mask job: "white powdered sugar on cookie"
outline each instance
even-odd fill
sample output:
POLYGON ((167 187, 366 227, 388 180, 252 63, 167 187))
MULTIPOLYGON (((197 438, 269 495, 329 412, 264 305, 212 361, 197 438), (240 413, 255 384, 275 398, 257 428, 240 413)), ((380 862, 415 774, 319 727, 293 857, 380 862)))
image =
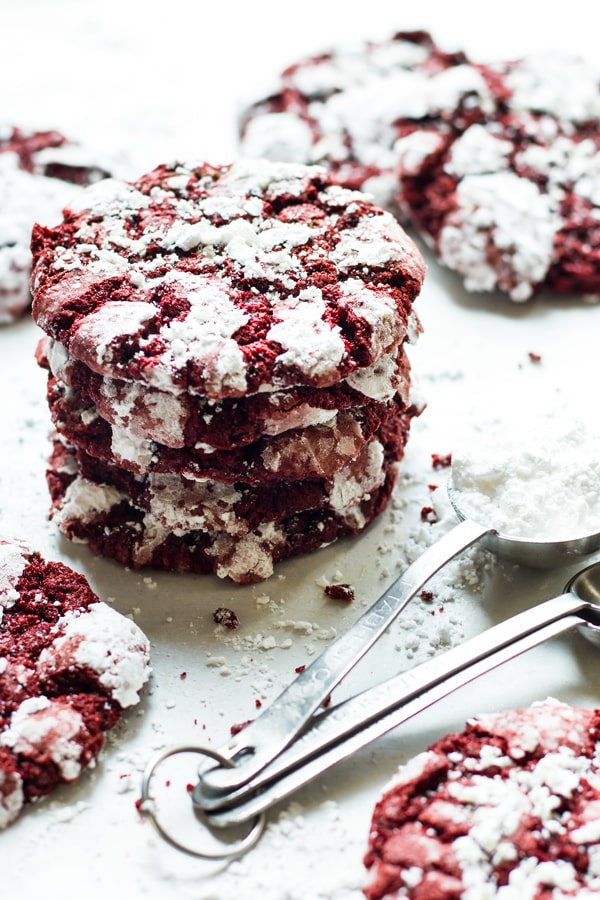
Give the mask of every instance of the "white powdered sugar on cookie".
POLYGON ((4 540, 0 538, 0 625, 2 621, 2 609, 12 607, 19 598, 15 585, 22 574, 26 565, 26 558, 23 553, 27 550, 25 543, 4 540))
POLYGON ((60 508, 54 514, 54 518, 59 526, 73 518, 79 519, 83 522, 91 521, 100 513, 106 512, 126 499, 127 494, 113 487, 95 484, 78 476, 69 485, 60 508))
POLYGON ((40 655, 37 667, 39 677, 47 677, 57 670, 78 667, 94 672, 100 683, 123 709, 138 703, 140 687, 148 678, 148 643, 135 623, 123 617, 105 603, 95 603, 86 608, 85 614, 70 611, 56 623, 55 629, 58 635, 51 648, 45 649, 40 655))
POLYGON ((401 768, 375 809, 366 859, 370 879, 364 894, 371 900, 401 896, 414 899, 431 896, 520 900, 539 897, 541 892, 552 891, 552 896, 595 896, 598 890, 597 855, 591 846, 597 838, 597 810, 600 803, 600 756, 598 748, 598 711, 576 708, 550 698, 526 708, 471 718, 464 732, 444 738, 401 768))
POLYGON ((42 696, 25 700, 12 714, 9 728, 0 734, 0 747, 9 748, 16 756, 32 759, 42 755, 47 756, 57 768, 63 781, 73 781, 80 775, 82 767, 82 744, 78 739, 85 728, 82 717, 69 705, 42 696))
POLYGON ((15 771, 11 772, 0 769, 0 830, 8 826, 19 814, 23 806, 24 802, 22 782, 21 776, 15 771))
POLYGON ((508 168, 508 158, 512 150, 512 145, 509 141, 503 140, 480 124, 475 124, 468 129, 454 141, 449 152, 448 160, 445 167, 447 172, 460 178, 470 175, 479 175, 497 173, 508 168))
POLYGON ((499 288, 505 290, 514 301, 525 301, 533 294, 533 285, 544 280, 552 261, 554 241, 561 224, 555 199, 539 192, 533 183, 520 178, 508 171, 496 174, 468 176, 461 180, 456 196, 457 210, 449 215, 438 237, 440 258, 446 265, 465 276, 465 285, 468 290, 489 291, 499 288))
POLYGON ((459 53, 444 53, 426 32, 396 34, 386 42, 365 44, 348 51, 337 49, 289 66, 271 95, 257 102, 245 113, 241 127, 244 153, 322 163, 342 185, 374 191, 382 205, 398 212, 419 230, 443 264, 460 274, 468 291, 501 291, 517 302, 525 302, 542 289, 595 296, 600 294, 598 220, 600 204, 599 161, 600 75, 596 66, 567 53, 538 53, 508 62, 478 63, 459 53))
POLYGON ((256 103, 243 117, 242 153, 255 157, 323 164, 331 168, 342 183, 356 185, 374 194, 381 205, 389 207, 394 204, 398 188, 397 168, 405 156, 405 145, 395 123, 407 120, 418 122, 457 108, 465 98, 487 110, 493 109, 493 99, 485 80, 476 68, 466 64, 463 54, 445 54, 425 33, 400 33, 388 41, 340 47, 292 66, 282 74, 279 85, 270 97, 256 103))
POLYGON ((582 123, 600 119, 600 93, 598 89, 598 69, 590 63, 571 54, 555 52, 536 53, 513 64, 506 75, 506 83, 511 92, 509 107, 515 110, 532 110, 547 113, 563 121, 582 123))

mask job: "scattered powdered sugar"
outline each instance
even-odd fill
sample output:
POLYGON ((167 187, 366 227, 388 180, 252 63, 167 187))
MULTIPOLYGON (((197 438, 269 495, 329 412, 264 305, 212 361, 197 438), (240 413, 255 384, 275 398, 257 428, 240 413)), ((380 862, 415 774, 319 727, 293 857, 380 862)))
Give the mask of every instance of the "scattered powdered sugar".
MULTIPOLYGON (((413 666, 438 653, 456 645, 465 637, 464 609, 456 602, 462 595, 477 596, 483 589, 491 567, 491 556, 482 548, 476 545, 448 563, 427 582, 424 589, 406 608, 393 626, 394 648, 413 666)), ((394 520, 401 522, 410 512, 399 495, 393 500, 390 514, 392 521, 387 530, 391 538, 390 543, 379 547, 382 560, 391 559, 393 563, 392 571, 399 575, 427 549, 456 526, 457 520, 444 487, 439 487, 428 497, 435 514, 430 521, 419 519, 397 537, 393 537, 398 527, 394 520)))
MULTIPOLYGON (((291 613, 286 602, 286 584, 284 580, 255 598, 256 607, 262 612, 259 628, 248 629, 241 617, 241 626, 233 632, 221 626, 214 628, 214 637, 223 648, 223 653, 213 652, 207 658, 205 664, 241 681, 251 678, 253 694, 262 700, 272 700, 282 686, 276 670, 288 656, 291 665, 311 661, 343 632, 345 620, 319 620, 291 613)), ((426 584, 426 590, 414 599, 391 626, 387 651, 393 659, 393 671, 397 672, 424 661, 460 642, 465 636, 464 607, 460 601, 463 595, 476 596, 482 591, 492 564, 492 556, 481 548, 476 546, 450 562, 426 584)), ((441 538, 456 525, 457 521, 444 489, 440 488, 432 494, 423 482, 427 475, 420 471, 412 477, 406 473, 402 476, 402 486, 393 496, 382 523, 382 536, 377 545, 367 556, 375 591, 370 587, 368 594, 355 586, 354 615, 365 610, 376 598, 378 579, 381 592, 430 546, 441 538), (423 521, 418 513, 425 499, 435 503, 436 516, 433 522, 423 521), (411 493, 415 495, 409 502, 405 497, 411 493)), ((319 590, 332 583, 355 581, 345 567, 314 579, 319 590)))
POLYGON ((219 900, 223 897, 232 896, 260 897, 264 900, 306 900, 310 896, 311 900, 358 900, 365 880, 361 857, 353 838, 351 822, 346 821, 342 808, 334 801, 326 800, 320 807, 319 829, 315 829, 310 812, 297 802, 293 802, 268 825, 259 845, 253 852, 254 860, 247 856, 233 862, 222 876, 216 889, 207 888, 198 895, 203 900, 219 900), (308 865, 318 871, 308 893, 306 879, 308 865), (282 878, 282 859, 285 855, 286 875, 282 878), (320 862, 315 862, 315 843, 318 847, 320 862), (294 847, 294 853, 290 854, 289 847, 294 847), (256 865, 258 856, 261 864, 256 865))
POLYGON ((455 450, 452 463, 453 485, 463 510, 477 522, 490 525, 505 534, 542 540, 561 540, 600 532, 600 436, 579 420, 567 421, 549 417, 524 426, 517 437, 506 437, 505 427, 500 422, 495 430, 487 430, 469 447, 460 447, 455 450))

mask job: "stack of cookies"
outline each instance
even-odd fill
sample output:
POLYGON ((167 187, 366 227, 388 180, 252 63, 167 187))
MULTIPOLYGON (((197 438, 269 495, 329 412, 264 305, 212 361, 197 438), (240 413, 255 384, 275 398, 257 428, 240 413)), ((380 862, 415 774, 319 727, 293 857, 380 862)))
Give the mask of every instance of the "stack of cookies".
POLYGON ((335 185, 320 167, 242 159, 232 166, 214 167, 204 164, 163 166, 132 183, 107 179, 81 192, 56 229, 34 228, 33 317, 47 334, 38 351, 39 362, 49 370, 48 401, 56 430, 48 477, 55 520, 66 536, 126 565, 218 574, 244 584, 269 577, 276 561, 361 531, 384 508, 394 484, 413 415, 406 344, 420 331, 412 307, 425 275, 421 256, 394 218, 360 193, 335 185))

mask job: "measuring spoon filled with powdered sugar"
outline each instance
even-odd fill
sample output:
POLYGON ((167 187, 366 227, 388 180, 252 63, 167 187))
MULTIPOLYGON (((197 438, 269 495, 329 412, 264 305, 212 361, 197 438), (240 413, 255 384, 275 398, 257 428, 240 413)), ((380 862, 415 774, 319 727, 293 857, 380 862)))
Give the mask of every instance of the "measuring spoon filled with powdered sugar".
POLYGON ((511 562, 537 567, 560 567, 600 550, 600 436, 591 435, 580 421, 557 428, 554 421, 545 430, 540 420, 531 441, 522 435, 518 441, 508 441, 490 433, 470 449, 454 454, 448 488, 449 500, 461 521, 413 562, 386 592, 334 643, 305 669, 264 712, 217 751, 222 763, 201 774, 202 792, 221 796, 251 780, 295 739, 333 689, 375 643, 384 631, 436 572, 457 555, 479 541, 488 549, 511 562))
POLYGON ((550 568, 566 565, 600 549, 600 434, 591 433, 580 419, 558 423, 554 418, 537 421, 535 431, 530 427, 518 440, 502 436, 494 430, 455 453, 452 460, 452 473, 448 483, 449 499, 459 519, 483 523, 483 542, 487 549, 506 559, 528 566, 550 568))

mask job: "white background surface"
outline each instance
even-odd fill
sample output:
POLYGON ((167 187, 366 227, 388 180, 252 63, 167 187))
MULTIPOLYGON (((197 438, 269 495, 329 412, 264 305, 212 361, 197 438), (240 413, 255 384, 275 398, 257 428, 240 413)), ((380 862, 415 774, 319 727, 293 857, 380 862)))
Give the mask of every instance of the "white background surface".
MULTIPOLYGON (((228 739, 230 726, 254 716, 279 690, 390 583, 408 559, 446 527, 422 525, 419 510, 430 503, 429 483, 442 479, 431 467, 431 453, 445 454, 478 423, 503 415, 510 429, 513 415, 580 406, 595 420, 600 308, 569 298, 542 297, 520 308, 499 297, 470 296, 426 254, 430 270, 418 308, 426 331, 412 359, 429 407, 414 428, 394 506, 365 536, 282 565, 266 584, 239 588, 212 578, 129 572, 61 539, 47 517, 48 498, 44 478, 49 418, 44 398, 44 376, 32 360, 38 332, 28 319, 0 331, 0 531, 28 538, 47 558, 61 559, 87 575, 95 591, 138 622, 152 640, 154 675, 142 703, 109 740, 95 771, 30 809, 0 837, 1 894, 24 898, 106 897, 221 900, 233 897, 267 900, 359 900, 365 876, 362 866, 372 806, 399 763, 476 712, 524 704, 550 695, 591 706, 600 703, 596 651, 578 636, 551 643, 470 687, 342 765, 272 813, 268 831, 252 854, 229 867, 205 864, 178 853, 160 841, 135 810, 142 767, 155 751, 180 742, 208 741, 216 747, 228 739), (323 579, 353 583, 357 600, 350 605, 326 599, 318 581, 323 579), (242 624, 237 632, 221 633, 212 622, 213 609, 225 605, 236 611, 242 624), (529 352, 541 355, 541 363, 531 363, 529 352)), ((170 3, 62 0, 2 0, 0 7, 2 119, 14 124, 55 128, 110 151, 125 146, 139 172, 179 156, 226 163, 235 155, 235 119, 245 99, 256 97, 284 65, 345 39, 386 37, 396 30, 425 27, 448 48, 461 47, 479 58, 510 57, 536 49, 564 47, 595 58, 598 22, 589 20, 593 4, 571 1, 559 16, 532 3, 419 3, 417 7, 373 0, 366 4, 307 0, 294 6, 279 2, 170 3)), ((437 598, 432 608, 417 600, 336 694, 337 698, 419 661, 506 616, 560 591, 572 571, 536 573, 493 562, 481 551, 467 564, 454 564, 432 585, 437 598)), ((193 843, 198 831, 190 819, 184 836, 193 843)), ((186 793, 171 789, 186 809, 186 793)), ((181 763, 183 784, 193 778, 181 763)))

